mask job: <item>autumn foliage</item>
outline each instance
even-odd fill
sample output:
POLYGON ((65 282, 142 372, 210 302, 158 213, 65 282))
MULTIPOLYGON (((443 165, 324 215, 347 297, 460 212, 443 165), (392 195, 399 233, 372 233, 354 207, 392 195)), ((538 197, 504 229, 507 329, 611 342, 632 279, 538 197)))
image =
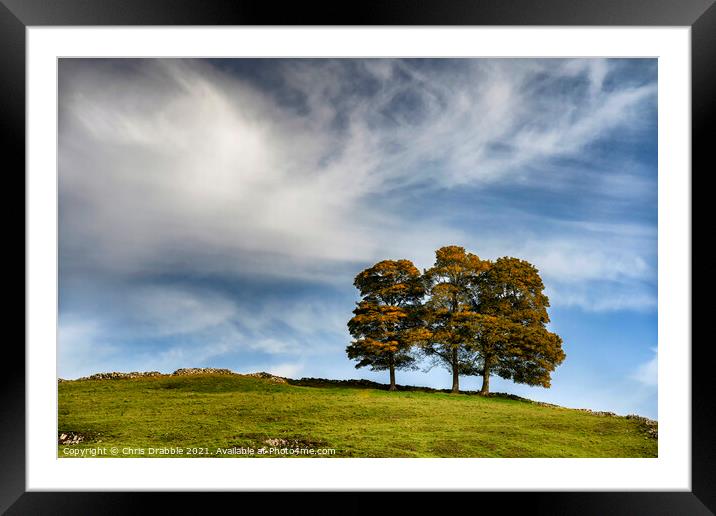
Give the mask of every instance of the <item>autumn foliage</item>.
POLYGON ((363 298, 358 304, 348 325, 349 331, 355 339, 347 348, 347 353, 350 359, 360 360, 356 367, 370 366, 374 370, 389 370, 390 378, 390 389, 395 391, 395 370, 414 367, 416 360, 412 332, 420 326, 418 311, 424 291, 419 270, 408 260, 384 260, 357 275, 354 282, 363 298))
POLYGON ((551 373, 565 358, 560 337, 547 329, 549 300, 543 291, 544 286, 536 268, 526 261, 509 257, 500 258, 494 261, 484 260, 458 246, 448 246, 437 250, 435 264, 422 273, 408 260, 384 260, 357 274, 354 284, 363 296, 347 326, 354 340, 347 348, 348 358, 359 361, 356 367, 370 366, 374 370, 389 370, 391 390, 395 390, 395 369, 414 368, 420 354, 452 372, 452 392, 459 392, 459 377, 465 375, 483 376, 481 394, 488 394, 490 376, 495 375, 521 383, 550 387, 551 373))

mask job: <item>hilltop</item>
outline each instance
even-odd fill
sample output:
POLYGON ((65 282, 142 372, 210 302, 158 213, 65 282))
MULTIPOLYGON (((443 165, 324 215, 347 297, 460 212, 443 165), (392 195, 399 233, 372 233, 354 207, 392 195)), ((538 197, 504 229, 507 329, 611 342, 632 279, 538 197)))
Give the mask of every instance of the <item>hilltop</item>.
POLYGON ((638 416, 618 416, 611 413, 559 407, 506 394, 495 394, 485 397, 472 392, 454 394, 423 387, 399 386, 398 392, 387 392, 388 386, 365 380, 290 379, 264 373, 238 374, 226 369, 180 369, 169 375, 157 372, 101 373, 80 379, 59 381, 58 456, 205 456, 220 457, 320 455, 343 457, 657 457, 657 423, 638 416), (265 454, 258 450, 277 450, 265 454))

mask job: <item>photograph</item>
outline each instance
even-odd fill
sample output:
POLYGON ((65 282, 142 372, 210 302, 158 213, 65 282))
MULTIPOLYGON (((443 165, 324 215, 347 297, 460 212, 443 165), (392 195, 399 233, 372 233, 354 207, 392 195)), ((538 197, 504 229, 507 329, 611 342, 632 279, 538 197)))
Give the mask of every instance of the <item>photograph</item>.
POLYGON ((57 278, 57 458, 658 458, 658 58, 591 57, 551 58, 296 58, 66 58, 57 60, 57 278))

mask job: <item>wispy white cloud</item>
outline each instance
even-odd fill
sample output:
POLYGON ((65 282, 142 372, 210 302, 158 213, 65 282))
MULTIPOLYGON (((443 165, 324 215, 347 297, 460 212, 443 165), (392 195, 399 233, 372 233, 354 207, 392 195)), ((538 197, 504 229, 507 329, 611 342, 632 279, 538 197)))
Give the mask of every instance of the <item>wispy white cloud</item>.
POLYGON ((60 319, 58 330, 58 345, 57 352, 58 378, 72 379, 99 371, 108 364, 113 362, 122 356, 121 346, 114 346, 106 341, 104 332, 99 323, 85 317, 77 318, 65 316, 60 319))
POLYGON ((172 286, 140 285, 126 291, 126 297, 122 300, 125 304, 125 315, 132 319, 131 326, 140 326, 143 333, 156 337, 187 334, 212 328, 229 321, 236 315, 237 307, 233 301, 215 293, 172 286))
MULTIPOLYGON (((74 63, 61 78, 60 184, 64 214, 63 245, 93 249, 82 258, 99 267, 134 273, 201 267, 204 272, 282 274, 330 281, 336 274, 322 274, 326 264, 366 262, 398 252, 405 256, 426 255, 447 242, 467 240, 464 231, 427 220, 411 221, 372 200, 389 192, 398 200, 407 185, 429 181, 434 187, 514 181, 555 181, 537 175, 525 177, 524 165, 575 154, 612 128, 633 123, 634 116, 655 93, 653 84, 608 93, 601 88, 609 63, 589 60, 566 61, 560 66, 532 61, 513 62, 482 60, 470 62, 466 73, 440 80, 400 61, 366 61, 361 72, 379 84, 371 98, 345 94, 354 79, 341 63, 329 60, 308 68, 295 61, 284 64, 285 80, 304 96, 309 109, 299 115, 280 106, 252 85, 201 62, 166 60, 138 64, 132 72, 109 65, 74 63), (547 74, 553 82, 586 73, 590 85, 585 95, 570 97, 535 96, 534 78, 547 74), (344 127, 334 129, 339 114, 344 127)), ((547 263, 571 262, 565 246, 542 249, 547 263)), ((595 270, 611 257, 592 255, 585 268, 595 270)))
POLYGON ((58 327, 60 376, 72 378, 112 369, 131 370, 155 370, 170 372, 178 368, 208 365, 218 358, 244 353, 296 359, 314 356, 339 348, 348 340, 345 315, 351 311, 350 303, 341 311, 330 300, 287 296, 282 299, 262 299, 244 300, 201 287, 152 284, 148 285, 114 286, 109 294, 96 292, 91 295, 97 304, 91 318, 85 313, 63 313, 58 327), (332 345, 326 346, 325 337, 330 337, 332 345))
POLYGON ((652 358, 638 366, 630 376, 630 378, 647 387, 656 387, 658 384, 658 354, 656 348, 651 348, 654 354, 652 358))

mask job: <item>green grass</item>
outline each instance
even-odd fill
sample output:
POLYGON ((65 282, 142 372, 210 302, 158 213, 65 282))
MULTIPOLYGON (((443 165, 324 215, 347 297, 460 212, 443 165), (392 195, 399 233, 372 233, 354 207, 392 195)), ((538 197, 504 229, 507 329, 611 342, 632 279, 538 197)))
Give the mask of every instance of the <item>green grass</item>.
POLYGON ((199 375, 112 380, 85 380, 59 383, 58 431, 81 433, 86 440, 74 445, 58 445, 58 457, 101 449, 107 457, 113 447, 118 449, 118 456, 131 456, 124 448, 141 449, 164 447, 197 448, 201 456, 217 456, 217 448, 241 447, 264 448, 266 439, 284 439, 303 448, 333 448, 338 457, 657 457, 657 440, 647 436, 639 421, 620 417, 605 417, 559 407, 540 406, 526 401, 437 392, 390 392, 378 389, 334 386, 312 387, 273 383, 267 380, 240 376, 199 375))

